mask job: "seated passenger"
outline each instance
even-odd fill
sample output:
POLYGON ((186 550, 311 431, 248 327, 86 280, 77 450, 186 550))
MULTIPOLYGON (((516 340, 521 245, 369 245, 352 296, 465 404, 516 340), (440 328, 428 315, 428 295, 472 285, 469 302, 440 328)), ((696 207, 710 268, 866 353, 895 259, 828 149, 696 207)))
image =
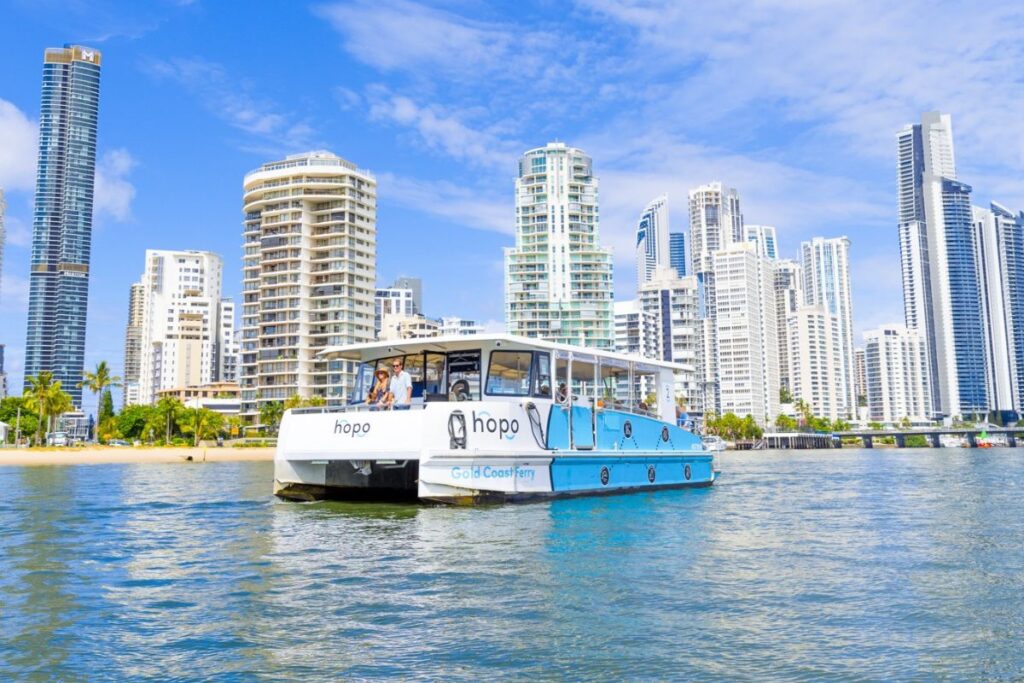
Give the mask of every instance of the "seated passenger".
POLYGON ((389 388, 389 377, 386 369, 380 368, 374 373, 375 381, 367 397, 366 403, 371 406, 371 409, 381 409, 390 403, 389 388))
POLYGON ((556 392, 555 397, 555 401, 560 404, 567 402, 568 398, 568 391, 567 387, 565 383, 560 383, 556 392))
POLYGON ((458 379, 450 386, 450 400, 459 401, 463 401, 470 400, 470 384, 464 379, 458 379))

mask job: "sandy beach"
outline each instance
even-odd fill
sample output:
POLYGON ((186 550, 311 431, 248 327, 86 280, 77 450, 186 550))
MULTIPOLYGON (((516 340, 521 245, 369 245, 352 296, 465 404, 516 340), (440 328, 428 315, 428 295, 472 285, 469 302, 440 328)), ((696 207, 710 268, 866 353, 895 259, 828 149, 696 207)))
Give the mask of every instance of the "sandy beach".
POLYGON ((183 463, 261 461, 271 461, 275 451, 274 447, 265 448, 134 448, 86 447, 80 448, 0 449, 0 466, 12 465, 38 466, 125 463, 183 463))

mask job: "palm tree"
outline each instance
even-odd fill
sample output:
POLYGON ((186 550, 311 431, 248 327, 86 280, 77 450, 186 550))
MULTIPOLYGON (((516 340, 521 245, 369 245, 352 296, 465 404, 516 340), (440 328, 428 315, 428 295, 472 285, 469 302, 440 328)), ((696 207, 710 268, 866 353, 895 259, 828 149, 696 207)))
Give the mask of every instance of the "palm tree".
POLYGON ((213 411, 202 408, 186 408, 181 410, 178 419, 178 424, 184 433, 192 433, 194 437, 194 446, 197 447, 201 439, 215 436, 223 428, 224 420, 222 415, 213 411))
POLYGON ((62 389, 61 382, 59 380, 52 383, 48 388, 45 401, 46 405, 46 412, 50 419, 49 427, 50 431, 54 430, 56 417, 66 412, 70 411, 73 407, 73 403, 70 395, 62 389))
POLYGON ((155 431, 162 429, 165 431, 165 438, 164 443, 169 444, 171 439, 172 425, 176 423, 177 419, 184 407, 182 403, 176 398, 168 396, 164 396, 157 401, 153 408, 151 416, 147 424, 147 428, 151 435, 155 431))
POLYGON ((263 404, 260 408, 260 423, 267 428, 270 433, 275 433, 282 416, 284 410, 282 402, 273 401, 263 404))
MULTIPOLYGON (((83 381, 78 383, 78 388, 87 388, 96 396, 111 387, 118 387, 122 386, 120 377, 112 375, 106 361, 101 361, 97 364, 95 372, 85 372, 83 381)), ((97 423, 102 422, 104 415, 98 413, 97 418, 97 423)))
POLYGON ((24 391, 25 397, 38 416, 38 420, 35 441, 38 446, 40 442, 40 434, 47 416, 47 397, 53 382, 53 373, 48 371, 42 371, 37 376, 27 378, 28 388, 24 391))

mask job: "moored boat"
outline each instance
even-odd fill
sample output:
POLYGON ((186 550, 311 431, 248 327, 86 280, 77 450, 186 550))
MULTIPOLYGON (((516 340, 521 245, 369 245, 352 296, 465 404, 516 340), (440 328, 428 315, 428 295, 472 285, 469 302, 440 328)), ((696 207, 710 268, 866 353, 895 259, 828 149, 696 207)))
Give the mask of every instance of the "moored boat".
POLYGON ((398 498, 464 504, 713 485, 716 475, 713 456, 696 435, 676 425, 673 373, 683 366, 604 351, 506 335, 479 335, 373 343, 331 348, 321 354, 331 360, 355 363, 358 371, 352 400, 346 405, 289 410, 282 419, 275 462, 275 494, 288 500, 398 498), (412 403, 402 409, 377 410, 365 400, 375 373, 394 364, 403 365, 412 382, 412 403), (657 405, 647 405, 640 394, 653 389, 657 405))

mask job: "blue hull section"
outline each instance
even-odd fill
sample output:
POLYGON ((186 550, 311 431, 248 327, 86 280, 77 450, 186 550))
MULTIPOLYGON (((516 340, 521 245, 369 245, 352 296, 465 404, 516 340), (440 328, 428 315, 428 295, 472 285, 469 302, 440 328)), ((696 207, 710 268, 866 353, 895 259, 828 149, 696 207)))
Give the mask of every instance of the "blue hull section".
POLYGON ((552 493, 597 492, 613 492, 620 489, 664 488, 668 487, 707 486, 714 482, 712 455, 625 455, 620 452, 613 455, 596 453, 588 456, 573 456, 555 457, 551 464, 552 493))

